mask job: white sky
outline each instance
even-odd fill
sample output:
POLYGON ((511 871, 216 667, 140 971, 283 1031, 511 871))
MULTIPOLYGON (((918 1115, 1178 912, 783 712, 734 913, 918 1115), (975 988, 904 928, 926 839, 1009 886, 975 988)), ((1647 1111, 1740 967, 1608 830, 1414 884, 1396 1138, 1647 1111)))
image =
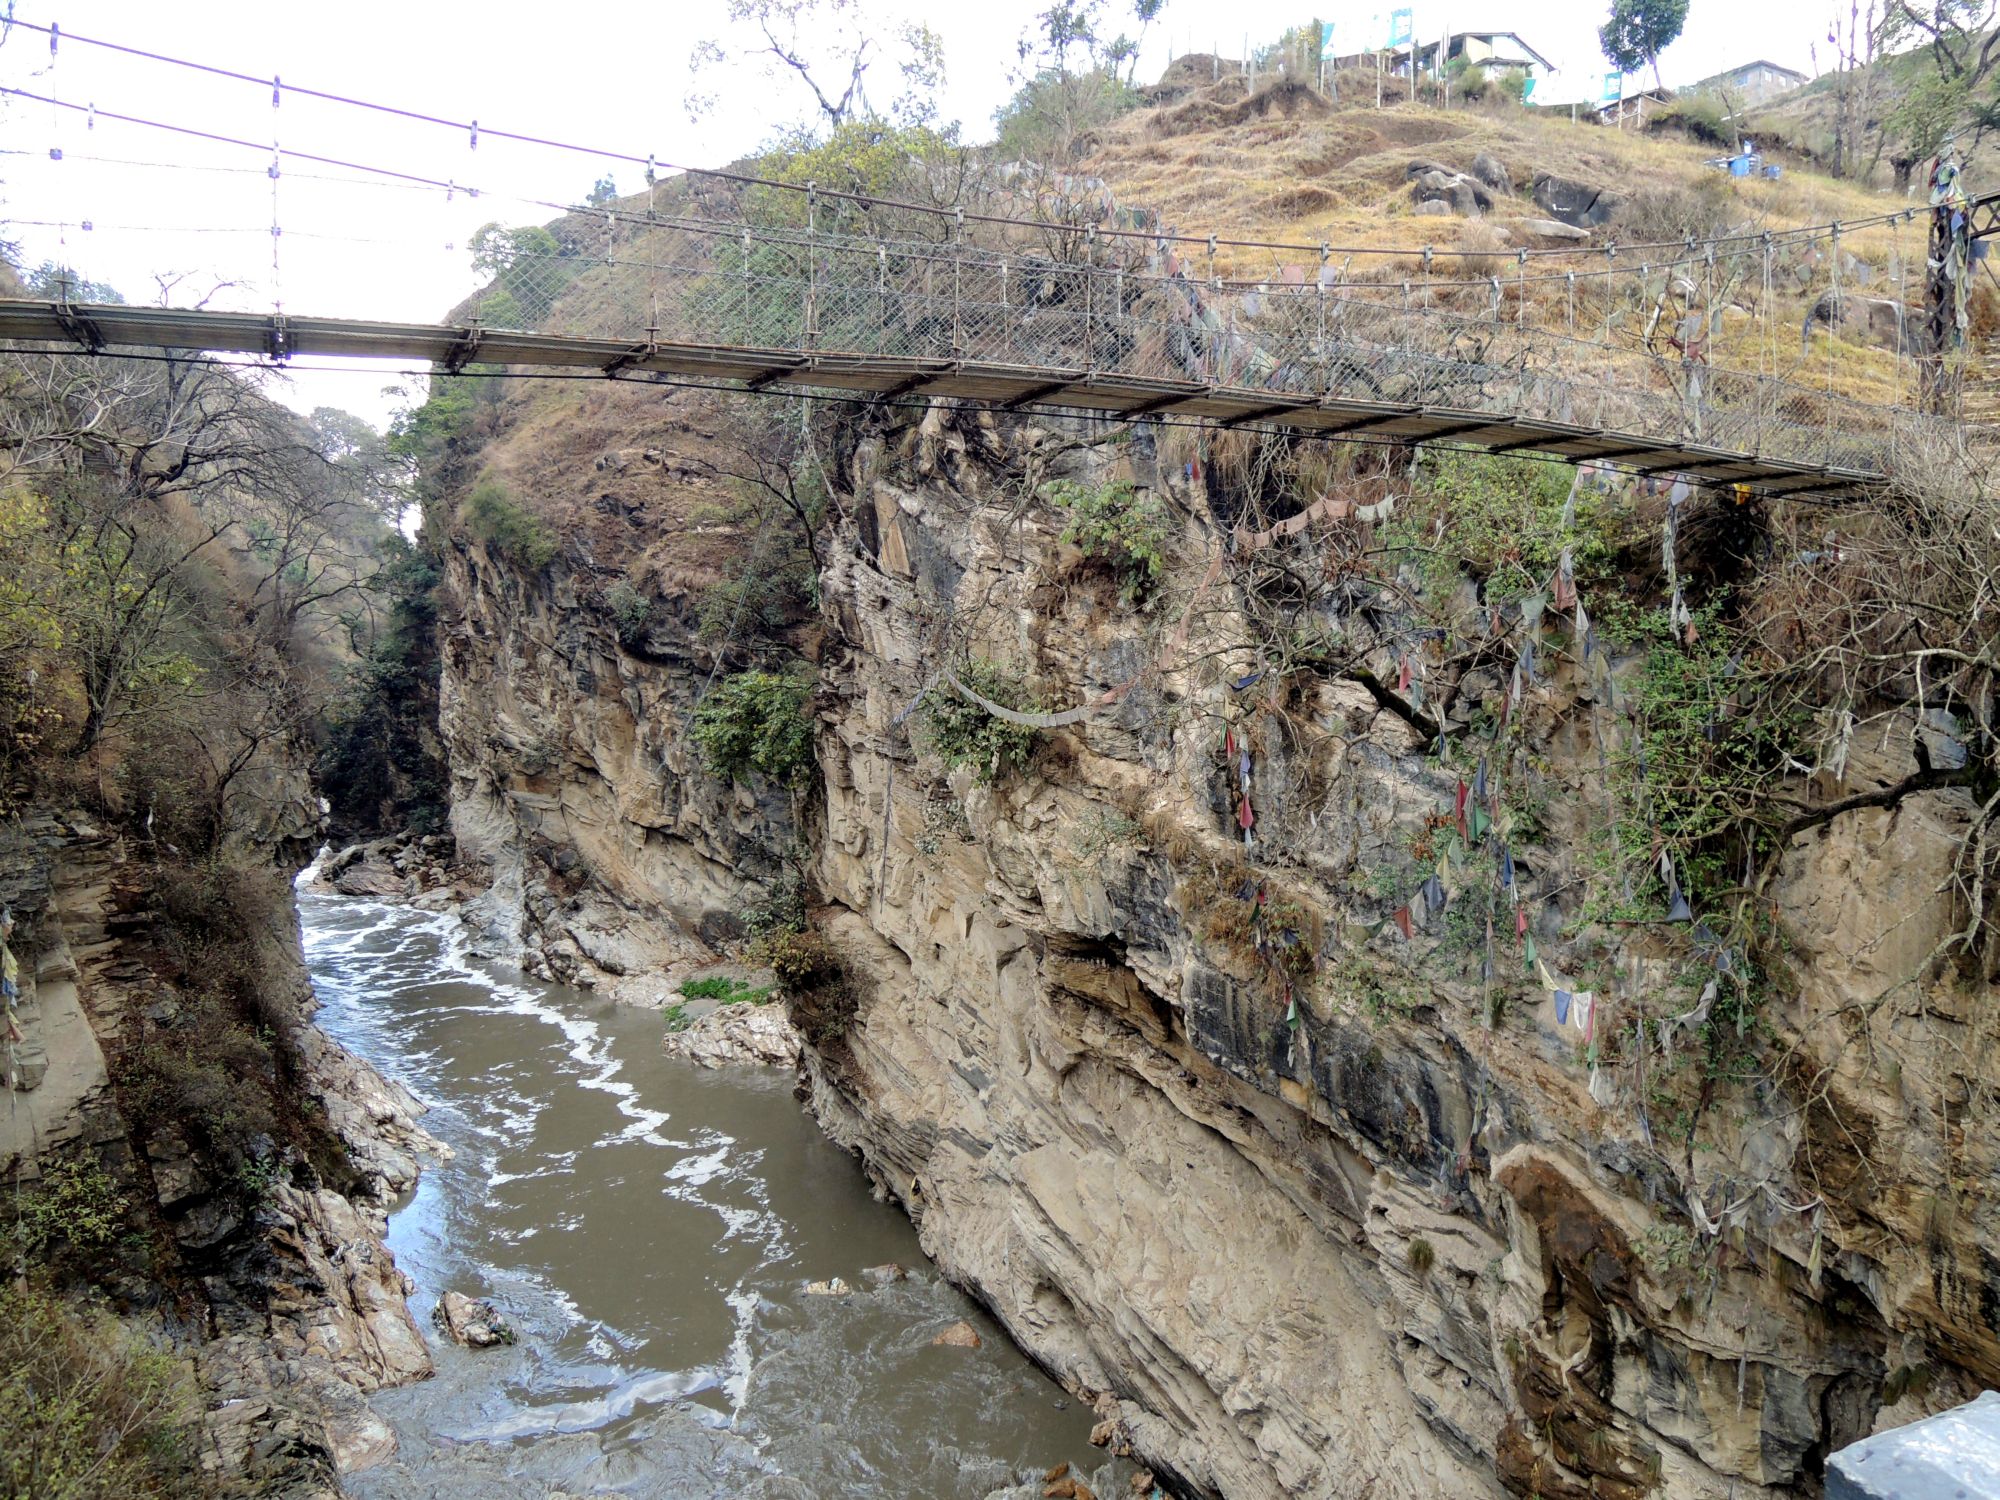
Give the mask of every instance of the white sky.
MULTIPOLYGON (((273 186, 265 154, 0 98, 0 237, 20 240, 27 263, 60 258, 140 302, 156 299, 155 272, 187 272, 189 286, 238 281, 216 304, 268 311, 278 297, 294 312, 432 322, 474 287, 464 242, 484 221, 541 222, 553 215, 520 199, 577 200, 605 169, 628 194, 643 185, 643 168, 481 138, 476 152, 462 133, 287 95, 274 112, 269 88, 216 79, 65 40, 52 63, 46 37, 16 28, 0 44, 0 85, 118 112, 480 187, 484 197, 342 180, 355 174, 287 163, 275 186, 279 266, 272 268, 273 186)), ((687 119, 688 56, 696 39, 723 33, 724 0, 555 6, 451 0, 352 0, 340 7, 274 4, 267 0, 97 0, 68 6, 19 0, 20 20, 448 118, 674 161, 717 166, 750 150, 811 107, 809 95, 742 73, 704 80, 719 102, 697 126, 687 119)), ((872 16, 921 16, 943 37, 947 75, 944 112, 981 140, 1008 94, 1016 40, 1043 0, 924 6, 911 0, 862 0, 872 16)), ((1830 0, 1756 8, 1693 0, 1684 36, 1661 59, 1667 83, 1684 83, 1760 57, 1810 73, 1815 38, 1824 64, 1830 0)), ((1156 77, 1171 55, 1193 49, 1235 55, 1317 15, 1334 21, 1337 41, 1357 36, 1389 0, 1299 6, 1268 0, 1169 0, 1142 53, 1140 77, 1156 77)), ((1595 40, 1604 0, 1412 0, 1420 38, 1469 27, 1513 29, 1566 72, 1604 72, 1595 40)), ((298 371, 277 395, 300 407, 336 404, 380 423, 394 405, 381 391, 395 376, 380 365, 366 373, 298 371)))

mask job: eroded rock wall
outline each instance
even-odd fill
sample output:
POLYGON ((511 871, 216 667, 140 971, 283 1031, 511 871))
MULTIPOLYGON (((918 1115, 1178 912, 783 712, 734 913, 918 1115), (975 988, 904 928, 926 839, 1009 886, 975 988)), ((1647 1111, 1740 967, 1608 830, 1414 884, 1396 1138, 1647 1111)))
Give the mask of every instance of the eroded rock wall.
MULTIPOLYGON (((1990 1175, 1994 1136, 1973 1111, 1992 1057, 1979 991, 1922 963, 1962 916, 1938 890, 1967 808, 1963 789, 1896 793, 1915 768, 1907 732, 1856 758, 1842 787, 1811 786, 1770 894, 1790 955, 1761 1017, 1774 1065, 1751 1079, 1707 1079, 1652 1046, 1608 1052, 1594 1075, 1510 942, 1498 982, 1483 973, 1478 928, 1446 915, 1398 932, 1412 833, 1451 814, 1455 783, 1357 614, 1365 671, 1258 684, 1255 634, 1211 560, 1229 524, 1188 469, 1151 448, 943 409, 862 440, 845 475, 849 517, 822 573, 817 881, 859 1005, 848 1025, 805 1025, 811 1102, 825 1125, 910 1212, 939 1265, 986 1300, 1023 1345, 1117 1422, 1110 1432, 1190 1493, 1241 1495, 1813 1495, 1829 1450, 1997 1379, 1988 1213, 1954 1186, 1990 1175), (1059 706, 1138 682, 1081 725, 1043 735, 1031 766, 983 786, 974 766, 946 772, 910 708, 960 652, 1016 665, 1059 706), (1041 452, 1044 474, 1133 481, 1172 496, 1177 520, 1165 586, 1149 612, 1127 608, 1002 474, 1008 458, 1041 452), (1226 733, 1253 753, 1260 818, 1246 851, 1220 750, 1226 733), (1248 907, 1287 912, 1283 945, 1311 951, 1290 992, 1248 907)), ((613 970, 687 951, 791 830, 772 797, 706 783, 671 729, 694 672, 618 647, 564 568, 526 584, 472 551, 453 563, 465 619, 445 658, 459 838, 484 854, 539 934, 613 970), (607 964, 577 927, 647 932, 607 964)), ((1557 973, 1597 975, 1611 1025, 1649 1027, 1687 1004, 1665 939, 1585 920, 1577 880, 1614 727, 1588 676, 1559 661, 1523 711, 1521 775, 1541 788, 1514 841, 1528 930, 1557 973)), ((1492 671, 1433 688, 1476 704, 1501 688, 1492 671)))
POLYGON ((452 824, 460 858, 482 871, 490 889, 480 911, 496 948, 521 955, 532 971, 585 985, 628 978, 634 997, 655 998, 645 976, 739 932, 743 904, 778 873, 791 839, 791 801, 784 791, 723 785, 703 773, 684 732, 688 714, 713 672, 713 655, 698 655, 688 629, 669 618, 631 644, 622 644, 599 599, 605 578, 561 567, 526 578, 481 547, 448 553, 440 723, 450 759, 452 824))

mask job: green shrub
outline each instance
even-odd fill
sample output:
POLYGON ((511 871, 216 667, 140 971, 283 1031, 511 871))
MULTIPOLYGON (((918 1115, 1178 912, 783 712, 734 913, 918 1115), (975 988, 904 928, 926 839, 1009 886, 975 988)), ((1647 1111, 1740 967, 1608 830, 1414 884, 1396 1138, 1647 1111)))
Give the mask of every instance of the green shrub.
POLYGON ((843 968, 838 952, 823 934, 811 928, 800 931, 775 933, 759 942, 754 951, 756 957, 773 971, 780 983, 789 990, 809 990, 838 975, 843 968))
POLYGON ((813 763, 812 722, 807 706, 814 684, 810 674, 751 671, 729 676, 702 700, 694 714, 691 733, 706 766, 715 776, 742 781, 753 770, 784 783, 797 784, 813 763))
MULTIPOLYGON (((951 769, 970 764, 980 785, 988 785, 1009 771, 1025 765, 1033 749, 1036 730, 998 718, 942 683, 933 689, 924 702, 930 745, 951 769)), ((1035 706, 1019 678, 985 660, 972 660, 957 673, 964 684, 994 703, 1019 711, 1031 711, 1035 706)))
POLYGON ((789 1017, 809 1042, 817 1044, 831 1042, 844 1035, 859 1011, 859 994, 853 977, 849 975, 837 948, 816 928, 775 933, 759 941, 752 953, 774 971, 786 993, 789 1017))
POLYGON ((1656 128, 1676 123, 1691 137, 1704 143, 1733 148, 1736 137, 1734 127, 1721 101, 1713 95, 1702 94, 1676 98, 1655 120, 1656 128))
POLYGON ((1408 1263, 1414 1274, 1421 1278, 1429 1275, 1435 1264, 1436 1258, 1435 1250, 1428 1240, 1421 1237, 1413 1237, 1408 1244, 1408 1263))
POLYGON ((1588 485, 1576 485, 1574 503, 1569 504, 1574 474, 1556 465, 1533 460, 1469 453, 1437 453, 1425 458, 1416 496, 1398 517, 1397 538, 1408 541, 1408 556, 1402 560, 1423 572, 1429 592, 1455 595, 1464 571, 1485 581, 1485 599, 1498 605, 1540 590, 1567 547, 1580 586, 1609 575, 1618 538, 1619 519, 1604 495, 1588 485), (1572 511, 1570 527, 1562 526, 1566 505, 1572 511))
POLYGON ((1797 703, 1782 701, 1751 710, 1741 706, 1743 640, 1729 630, 1715 604, 1696 613, 1697 639, 1691 644, 1671 626, 1664 609, 1648 612, 1627 644, 1645 649, 1644 669, 1625 691, 1640 734, 1634 748, 1620 757, 1622 818, 1619 832, 1627 862, 1644 871, 1662 844, 1675 851, 1681 885, 1695 909, 1711 909, 1729 899, 1745 861, 1742 840, 1751 839, 1758 866, 1769 856, 1768 837, 1755 816, 1778 768, 1810 751, 1811 716, 1797 703))
POLYGON ((1518 69, 1508 69, 1497 75, 1494 80, 1494 85, 1503 96, 1517 105, 1523 103, 1527 91, 1528 75, 1525 71, 1518 69))
POLYGON ((693 1018, 688 1012, 685 1004, 675 1003, 666 1009, 664 1019, 666 1032, 677 1033, 687 1030, 693 1023, 693 1018))
POLYGON ((485 479, 476 484, 460 508, 460 519, 469 534, 528 570, 539 570, 555 558, 560 547, 548 521, 521 505, 498 480, 485 479))
POLYGON ((166 1347, 140 1336, 102 1309, 76 1304, 18 1283, 0 1287, 0 1495, 50 1500, 90 1500, 102 1496, 194 1496, 212 1492, 197 1461, 198 1393, 189 1364, 166 1347))
POLYGON ((1488 91, 1489 77, 1484 66, 1472 65, 1458 75, 1453 84, 1453 92, 1463 98, 1470 100, 1483 99, 1488 91))
POLYGON ((750 1004, 759 1005, 767 1003, 774 996, 775 986, 752 987, 747 981, 727 976, 715 975, 683 982, 678 992, 692 999, 713 999, 720 1005, 750 1004))
POLYGON ((1151 595, 1165 567, 1164 549, 1170 532, 1164 505, 1149 492, 1142 494, 1123 480, 1094 490, 1068 481, 1057 481, 1044 487, 1043 496, 1070 515, 1061 541, 1079 547, 1087 558, 1109 567, 1119 582, 1121 598, 1128 605, 1138 605, 1151 595))
POLYGON ((604 596, 604 603, 612 618, 616 635, 620 643, 630 648, 644 639, 650 622, 653 601, 628 581, 620 580, 607 589, 604 596))
POLYGON ((23 1254, 43 1260, 62 1249, 85 1257, 114 1243, 122 1230, 129 1202, 94 1158, 79 1158, 50 1165, 39 1182, 18 1195, 14 1233, 23 1254))

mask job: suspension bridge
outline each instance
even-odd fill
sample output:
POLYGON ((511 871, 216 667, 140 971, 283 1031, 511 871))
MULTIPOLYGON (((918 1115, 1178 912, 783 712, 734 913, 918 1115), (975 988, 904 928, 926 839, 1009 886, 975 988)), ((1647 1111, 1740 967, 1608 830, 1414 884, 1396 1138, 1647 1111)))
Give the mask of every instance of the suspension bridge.
MULTIPOLYGON (((1862 401, 1836 388, 1832 331, 1841 303, 1841 226, 1747 234, 1604 251, 1603 269, 1574 269, 1579 248, 1522 250, 1510 261, 1446 248, 1434 272, 1432 250, 1352 252, 1385 259, 1358 275, 1340 251, 1180 236, 1134 212, 1071 213, 1060 222, 912 203, 872 204, 863 194, 691 171, 668 193, 557 210, 547 229, 502 238, 481 259, 486 282, 437 324, 314 316, 284 308, 140 307, 79 300, 66 280, 38 299, 0 299, 0 339, 17 349, 95 356, 156 349, 417 361, 442 374, 554 370, 777 393, 811 390, 882 403, 945 399, 983 407, 1293 433, 1306 438, 1454 446, 1596 464, 1777 496, 1863 492, 1890 479, 1903 456, 1966 443, 1963 424, 1910 406, 1862 401), (1794 303, 1816 273, 1827 277, 1826 383, 1799 380, 1813 319, 1787 369, 1773 285, 1786 276, 1794 303), (1218 244, 1270 252, 1262 275, 1217 265, 1218 244), (1734 329, 1737 347, 1759 350, 1757 371, 1726 368, 1712 355, 1734 329)), ((277 220, 281 168, 304 163, 342 167, 396 187, 465 195, 464 185, 90 107, 90 128, 113 121, 269 154, 272 272, 286 230, 277 220)), ((268 86, 277 109, 279 82, 142 53, 151 60, 268 86)), ((85 106, 9 88, 61 117, 85 106)), ((1906 340, 1899 294, 1895 354, 1900 377, 1906 340)), ((464 124, 393 109, 405 119, 463 130, 464 124)), ((359 109, 388 109, 332 94, 314 95, 359 109)))
POLYGON ((642 223, 625 248, 600 244, 572 254, 514 257, 453 322, 421 324, 205 309, 0 299, 0 340, 94 354, 158 348, 422 361, 447 374, 479 367, 594 371, 615 378, 677 377, 758 391, 825 390, 875 400, 943 398, 1011 411, 1038 409, 1128 421, 1156 417, 1288 431, 1309 437, 1454 444, 1498 453, 1530 452, 1784 495, 1864 489, 1891 474, 1899 448, 1945 440, 1954 424, 1910 409, 1869 405, 1773 377, 1712 368, 1694 358, 1612 350, 1508 317, 1504 282, 1484 316, 1411 301, 1401 287, 1328 281, 1314 274, 1254 283, 1207 281, 1161 267, 1060 262, 1044 255, 686 220, 642 223))

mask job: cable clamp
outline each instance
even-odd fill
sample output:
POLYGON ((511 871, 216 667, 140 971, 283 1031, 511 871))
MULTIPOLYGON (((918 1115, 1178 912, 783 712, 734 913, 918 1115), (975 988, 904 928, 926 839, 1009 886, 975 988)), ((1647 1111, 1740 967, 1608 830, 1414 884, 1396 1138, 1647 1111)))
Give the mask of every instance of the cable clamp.
POLYGON ((68 281, 65 277, 60 283, 63 295, 52 307, 58 322, 67 336, 93 354, 101 352, 106 344, 101 332, 92 321, 76 311, 68 296, 68 281))
POLYGON ((476 323, 465 329, 447 352, 442 362, 448 374, 457 375, 475 358, 483 339, 483 331, 476 323))

